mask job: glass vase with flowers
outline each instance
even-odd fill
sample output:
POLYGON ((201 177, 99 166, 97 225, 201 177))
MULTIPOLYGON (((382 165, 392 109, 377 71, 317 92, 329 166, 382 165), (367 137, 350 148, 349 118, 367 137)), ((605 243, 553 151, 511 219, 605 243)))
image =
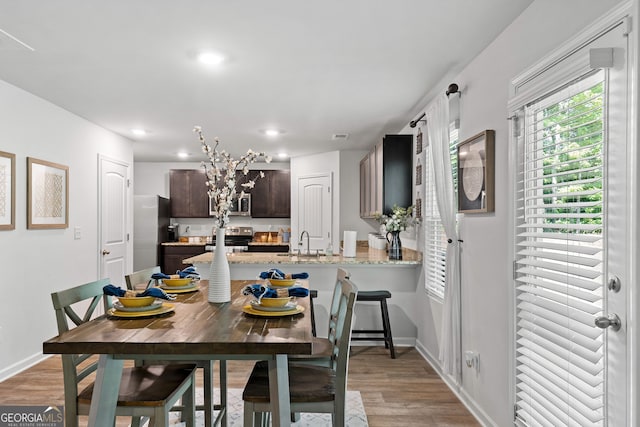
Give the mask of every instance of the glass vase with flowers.
POLYGON ((383 226, 388 244, 388 258, 394 260, 402 260, 402 246, 400 238, 400 232, 406 230, 407 227, 412 225, 416 222, 412 215, 413 209, 413 205, 406 208, 394 205, 390 214, 388 215, 384 214, 376 216, 377 221, 383 226))

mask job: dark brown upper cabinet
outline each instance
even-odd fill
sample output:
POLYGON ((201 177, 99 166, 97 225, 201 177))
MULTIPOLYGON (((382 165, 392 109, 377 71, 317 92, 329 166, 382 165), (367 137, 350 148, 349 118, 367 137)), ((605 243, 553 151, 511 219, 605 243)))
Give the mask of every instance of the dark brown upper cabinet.
POLYGON ((251 197, 251 216, 255 218, 289 218, 291 210, 291 193, 290 170, 264 170, 265 177, 257 179, 255 183, 255 187, 250 191, 251 197))
POLYGON ((365 218, 374 218, 378 215, 390 213, 394 205, 405 207, 412 206, 413 192, 413 175, 412 171, 413 135, 387 135, 360 161, 360 217, 365 218))
POLYGON ((170 172, 170 193, 171 217, 176 218, 209 218, 209 198, 207 193, 206 180, 206 176, 204 170, 192 169, 186 170, 172 169, 170 172))

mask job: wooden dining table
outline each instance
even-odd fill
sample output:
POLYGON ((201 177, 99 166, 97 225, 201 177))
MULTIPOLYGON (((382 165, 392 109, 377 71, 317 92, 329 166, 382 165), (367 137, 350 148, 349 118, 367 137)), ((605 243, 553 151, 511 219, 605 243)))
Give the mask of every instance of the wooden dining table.
MULTIPOLYGON (((177 294, 172 312, 156 317, 115 318, 103 315, 43 343, 43 353, 48 354, 76 354, 91 353, 100 355, 89 419, 89 426, 112 426, 115 418, 115 410, 124 360, 267 360, 269 366, 270 398, 273 404, 272 421, 274 426, 289 426, 291 422, 288 376, 288 355, 308 355, 312 353, 312 332, 309 311, 309 297, 295 299, 303 311, 299 314, 284 316, 246 314, 243 309, 254 297, 242 295, 244 285, 267 282, 260 280, 233 280, 231 284, 231 302, 219 304, 208 302, 208 281, 201 280, 197 291, 177 294)), ((299 284, 308 288, 308 281, 302 279, 299 284)))

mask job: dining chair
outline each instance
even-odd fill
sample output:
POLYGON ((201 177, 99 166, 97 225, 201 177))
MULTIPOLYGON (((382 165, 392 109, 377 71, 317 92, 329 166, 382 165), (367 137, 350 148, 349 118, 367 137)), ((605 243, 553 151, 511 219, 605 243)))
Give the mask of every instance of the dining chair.
MULTIPOLYGON (((215 405, 213 401, 213 393, 214 385, 213 380, 214 364, 214 360, 198 360, 189 362, 195 363, 203 372, 204 404, 195 406, 197 411, 203 410, 205 415, 205 427, 211 427, 215 425, 226 427, 227 423, 227 418, 226 407, 227 401, 226 360, 219 360, 220 393, 220 405, 215 405), (213 420, 213 410, 219 410, 217 417, 213 420)), ((158 266, 145 269, 134 272, 125 276, 125 280, 127 289, 134 290, 139 290, 142 286, 146 287, 153 279, 151 278, 154 273, 160 273, 162 269, 158 266)))
MULTIPOLYGON (((329 366, 315 366, 291 362, 288 367, 291 411, 295 413, 311 412, 316 413, 331 413, 333 426, 345 426, 346 408, 346 401, 347 379, 351 332, 353 320, 353 309, 358 291, 356 285, 349 279, 344 277, 339 279, 337 286, 339 290, 337 301, 335 321, 335 340, 333 340, 329 366)), ((265 418, 262 414, 271 412, 268 365, 268 361, 260 361, 255 364, 243 392, 244 410, 244 427, 251 427, 257 424, 261 425, 265 418)))
POLYGON ((342 288, 341 285, 342 281, 350 278, 350 273, 346 270, 342 268, 338 268, 331 303, 329 310, 328 337, 312 337, 312 355, 293 355, 289 357, 290 362, 313 364, 315 365, 330 366, 334 348, 335 341, 337 337, 336 332, 338 311, 341 299, 342 288))
MULTIPOLYGON (((131 416, 134 422, 139 423, 141 417, 149 417, 149 426, 168 426, 168 416, 171 408, 182 398, 187 426, 193 426, 195 421, 194 407, 195 393, 195 364, 184 363, 165 365, 151 365, 140 367, 127 367, 123 369, 117 403, 116 416, 131 416)), ((59 334, 69 331, 74 325, 79 326, 97 316, 96 310, 102 300, 105 312, 111 308, 111 298, 103 294, 103 287, 109 283, 109 279, 102 279, 51 294, 59 334)), ((94 382, 83 381, 97 370, 98 361, 94 354, 62 354, 65 401, 65 426, 77 427, 79 415, 88 415, 93 394, 94 382), (81 384, 86 386, 80 391, 81 384)))

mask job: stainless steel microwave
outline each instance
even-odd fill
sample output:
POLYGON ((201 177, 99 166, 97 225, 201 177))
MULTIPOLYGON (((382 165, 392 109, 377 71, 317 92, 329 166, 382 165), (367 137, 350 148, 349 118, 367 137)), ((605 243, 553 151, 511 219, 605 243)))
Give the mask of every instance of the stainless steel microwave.
MULTIPOLYGON (((242 197, 234 199, 230 207, 229 212, 230 216, 251 216, 251 195, 247 194, 242 197)), ((214 208, 212 199, 210 197, 209 202, 209 214, 213 215, 215 209, 214 208)))

